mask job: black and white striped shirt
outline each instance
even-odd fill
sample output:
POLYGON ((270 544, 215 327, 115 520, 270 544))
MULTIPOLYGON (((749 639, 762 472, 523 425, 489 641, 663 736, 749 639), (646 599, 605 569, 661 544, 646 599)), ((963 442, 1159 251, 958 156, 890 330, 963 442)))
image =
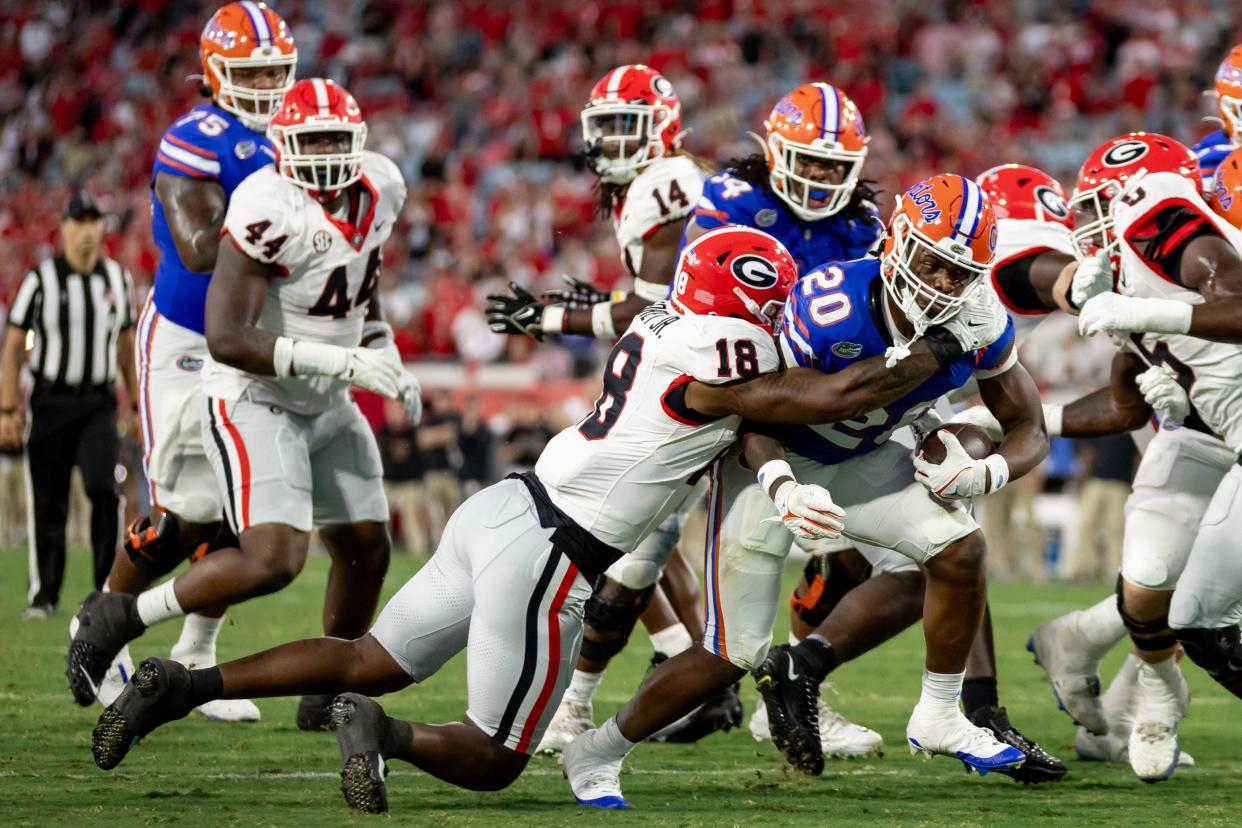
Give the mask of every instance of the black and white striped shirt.
POLYGON ((113 384, 116 376, 118 334, 134 325, 132 306, 132 280, 128 271, 115 261, 101 256, 90 274, 74 272, 62 255, 44 260, 26 274, 10 307, 8 325, 35 332, 30 368, 36 379, 64 387, 104 386, 113 384))

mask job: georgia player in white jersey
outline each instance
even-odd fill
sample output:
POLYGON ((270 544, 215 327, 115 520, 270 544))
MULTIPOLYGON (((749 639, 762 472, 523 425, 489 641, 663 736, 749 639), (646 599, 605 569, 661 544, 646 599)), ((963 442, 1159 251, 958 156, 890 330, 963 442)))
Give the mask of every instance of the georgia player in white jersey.
MULTIPOLYGON (((622 65, 608 72, 594 84, 581 114, 585 156, 600 182, 600 212, 610 216, 623 262, 634 278, 633 291, 609 294, 569 277, 570 288, 545 292, 546 305, 513 283, 512 296, 489 296, 488 318, 497 333, 580 334, 613 341, 643 307, 664 300, 678 255, 684 220, 693 210, 703 189, 704 167, 681 148, 681 104, 671 83, 654 69, 641 65, 622 65)), ((540 752, 555 753, 594 724, 592 700, 609 660, 624 647, 640 614, 651 604, 644 618, 658 660, 679 654, 702 635, 698 583, 692 569, 675 552, 684 518, 696 499, 688 495, 681 507, 653 530, 638 548, 611 567, 588 604, 581 659, 561 707, 548 730, 540 752), (663 584, 675 587, 666 596, 663 584)), ((740 724, 741 704, 732 688, 688 720, 661 734, 661 738, 691 741, 719 728, 740 724)))
MULTIPOLYGON (((689 246, 682 258, 674 297, 639 314, 608 359, 603 394, 585 419, 554 437, 533 472, 512 476, 470 497, 451 518, 435 556, 389 601, 369 633, 353 641, 325 638, 294 642, 204 671, 190 671, 174 662, 149 658, 95 729, 93 747, 96 763, 107 770, 119 764, 135 741, 209 698, 351 691, 376 695, 426 680, 454 655, 466 648, 470 706, 463 721, 433 725, 390 719, 372 699, 351 693, 335 698, 332 717, 343 754, 342 789, 352 808, 386 811, 385 760, 399 757, 446 781, 475 790, 497 790, 511 784, 525 767, 566 685, 578 649, 584 607, 593 579, 673 510, 698 475, 733 441, 742 418, 814 423, 847 419, 906 393, 964 351, 951 332, 916 344, 910 356, 890 370, 879 356, 829 376, 806 368, 783 371, 772 334, 797 269, 787 251, 773 238, 753 229, 729 227, 708 233, 689 246)), ((792 530, 808 536, 839 531, 841 516, 825 490, 788 481, 782 521, 792 530)), ((297 376, 305 359, 298 340, 292 360, 297 376)), ((271 344, 267 345, 267 370, 278 368, 271 344)))

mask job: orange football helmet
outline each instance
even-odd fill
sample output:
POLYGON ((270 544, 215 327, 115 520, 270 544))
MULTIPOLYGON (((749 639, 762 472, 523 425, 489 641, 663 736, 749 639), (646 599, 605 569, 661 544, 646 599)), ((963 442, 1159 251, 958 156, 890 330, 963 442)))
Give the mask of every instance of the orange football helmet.
POLYGON ((200 54, 205 81, 217 106, 234 115, 246 126, 256 131, 264 131, 287 91, 293 86, 297 53, 292 35, 283 19, 262 2, 244 0, 221 7, 206 24, 200 38, 200 54), (283 75, 268 87, 255 86, 236 76, 239 71, 270 68, 283 69, 283 75))
POLYGON ((1209 201, 1214 211, 1235 227, 1242 228, 1242 148, 1233 150, 1219 165, 1215 175, 1214 188, 1209 201))
POLYGON ((765 121, 766 141, 761 140, 768 161, 771 188, 800 219, 815 221, 834 215, 846 207, 854 191, 867 153, 867 139, 862 118, 853 101, 837 88, 824 83, 812 83, 800 85, 779 100, 765 121), (834 184, 805 174, 808 166, 823 166, 824 162, 844 168, 840 181, 834 184))
POLYGON ((291 88, 271 121, 269 136, 278 149, 277 164, 278 171, 299 187, 320 195, 328 195, 349 186, 361 177, 362 156, 367 134, 367 127, 357 102, 347 90, 328 79, 313 78, 299 81, 291 88), (324 133, 345 134, 349 139, 349 149, 330 153, 310 152, 302 145, 305 137, 324 133))
POLYGON ((886 291, 914 326, 916 339, 929 328, 952 318, 983 284, 994 258, 998 234, 995 216, 986 196, 977 183, 960 175, 939 174, 920 182, 897 198, 896 208, 890 219, 881 259, 881 270, 886 291), (950 269, 950 279, 958 283, 954 293, 942 291, 923 279, 917 271, 928 264, 928 255, 935 258, 935 264, 950 269))
POLYGON ((1234 46, 1218 67, 1214 83, 1220 117, 1223 123, 1225 131, 1233 143, 1242 143, 1242 44, 1234 46))

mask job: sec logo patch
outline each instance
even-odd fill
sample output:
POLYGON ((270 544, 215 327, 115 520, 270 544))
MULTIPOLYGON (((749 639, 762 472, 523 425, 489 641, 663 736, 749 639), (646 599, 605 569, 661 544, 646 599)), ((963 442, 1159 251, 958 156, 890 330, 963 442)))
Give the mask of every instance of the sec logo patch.
POLYGON ((320 230, 315 232, 312 238, 312 245, 316 252, 323 253, 327 251, 331 246, 332 240, 329 234, 325 230, 320 230))

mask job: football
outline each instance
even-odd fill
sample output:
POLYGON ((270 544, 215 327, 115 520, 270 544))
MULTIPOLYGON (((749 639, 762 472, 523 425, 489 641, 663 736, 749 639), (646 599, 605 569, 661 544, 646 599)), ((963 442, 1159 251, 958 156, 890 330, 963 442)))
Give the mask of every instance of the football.
POLYGON ((919 455, 934 463, 943 462, 946 452, 938 434, 942 431, 948 431, 956 436, 965 451, 974 459, 981 459, 991 454, 994 450, 994 444, 982 428, 968 423, 949 423, 939 427, 928 433, 919 448, 919 455))

